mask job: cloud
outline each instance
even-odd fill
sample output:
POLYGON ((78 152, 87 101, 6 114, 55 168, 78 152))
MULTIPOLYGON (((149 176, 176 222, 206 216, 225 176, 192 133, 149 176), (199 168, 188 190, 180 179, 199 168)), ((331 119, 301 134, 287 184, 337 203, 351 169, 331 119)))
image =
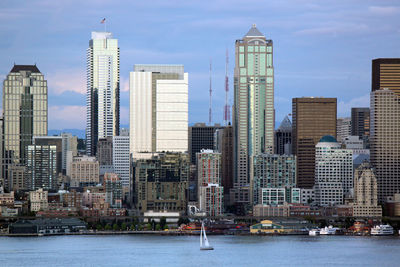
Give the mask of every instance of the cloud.
POLYGON ((68 128, 81 129, 85 129, 86 125, 86 106, 68 105, 60 105, 58 106, 49 106, 48 110, 49 118, 49 122, 48 129, 64 129, 68 128))
POLYGON ((365 95, 358 97, 354 98, 347 102, 342 101, 338 102, 337 110, 338 112, 338 117, 349 116, 350 116, 351 108, 354 107, 369 107, 370 105, 370 94, 365 94, 365 95))
POLYGON ((341 25, 336 25, 319 27, 307 28, 308 29, 299 30, 294 33, 297 35, 331 35, 335 37, 338 35, 348 34, 359 33, 364 33, 368 31, 369 27, 365 24, 339 24, 341 25))
POLYGON ((59 70, 56 72, 50 72, 46 78, 48 82, 49 91, 55 94, 59 95, 66 91, 70 91, 75 92, 81 94, 86 94, 86 71, 80 68, 78 69, 69 69, 59 70))
POLYGON ((371 14, 378 15, 384 15, 384 16, 397 14, 400 12, 400 8, 399 7, 387 6, 372 6, 368 7, 368 9, 371 14))

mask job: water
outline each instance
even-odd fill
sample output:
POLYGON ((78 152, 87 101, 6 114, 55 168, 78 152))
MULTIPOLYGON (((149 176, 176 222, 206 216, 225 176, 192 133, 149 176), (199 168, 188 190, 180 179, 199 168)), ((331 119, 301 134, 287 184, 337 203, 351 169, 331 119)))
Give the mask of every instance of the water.
POLYGON ((138 235, 114 235, 112 236, 63 236, 41 237, 0 237, 0 266, 274 266, 278 265, 293 266, 344 266, 398 266, 400 262, 400 237, 361 237, 339 236, 320 236, 316 237, 302 236, 209 236, 210 243, 214 246, 215 250, 211 251, 199 251, 199 238, 195 236, 160 236, 138 235))

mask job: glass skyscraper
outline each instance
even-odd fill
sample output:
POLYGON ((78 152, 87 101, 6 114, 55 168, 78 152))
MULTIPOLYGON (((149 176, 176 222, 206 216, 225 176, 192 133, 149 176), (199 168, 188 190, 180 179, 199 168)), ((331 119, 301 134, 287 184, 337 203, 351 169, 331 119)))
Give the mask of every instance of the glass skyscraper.
POLYGON ((253 174, 251 161, 252 157, 264 153, 273 153, 274 149, 274 81, 273 54, 273 44, 272 40, 267 40, 265 36, 253 25, 246 35, 240 40, 236 40, 235 51, 234 96, 234 114, 235 144, 234 148, 236 166, 235 169, 235 190, 232 191, 236 202, 246 203, 250 203, 251 195, 252 178, 253 174))
POLYGON ((3 127, 2 132, 3 136, 2 167, 2 176, 4 185, 7 190, 12 190, 12 183, 8 176, 8 170, 10 166, 25 165, 27 146, 32 144, 32 137, 47 135, 48 123, 47 82, 42 75, 36 65, 14 65, 12 69, 3 82, 3 127))
POLYGON ((111 32, 92 32, 92 38, 89 42, 89 47, 87 50, 87 118, 86 141, 86 149, 88 155, 95 155, 97 142, 99 138, 104 138, 119 135, 120 111, 120 96, 119 53, 118 40, 113 38, 111 32))

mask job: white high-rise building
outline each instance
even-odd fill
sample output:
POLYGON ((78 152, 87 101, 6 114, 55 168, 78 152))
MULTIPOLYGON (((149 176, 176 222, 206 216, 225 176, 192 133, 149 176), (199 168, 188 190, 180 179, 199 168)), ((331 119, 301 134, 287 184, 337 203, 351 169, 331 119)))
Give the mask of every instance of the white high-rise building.
POLYGON ((130 153, 132 153, 134 158, 142 158, 150 152, 184 152, 188 151, 188 73, 185 73, 183 65, 134 65, 134 71, 130 73, 130 153))
POLYGON ((130 157, 129 148, 129 136, 114 136, 113 139, 112 153, 114 173, 118 174, 123 186, 130 187, 130 160, 129 155, 130 157))
POLYGON ((321 206, 326 206, 343 204, 344 194, 350 194, 353 188, 353 158, 352 160, 353 152, 349 149, 341 149, 341 145, 337 142, 335 138, 331 136, 325 136, 320 139, 316 146, 315 159, 315 183, 314 187, 316 203, 321 206))
POLYGON ((120 100, 119 96, 120 92, 119 65, 119 53, 118 40, 113 38, 111 32, 92 32, 92 38, 89 43, 89 47, 87 50, 87 121, 86 138, 87 154, 92 156, 96 154, 96 146, 98 138, 105 138, 109 136, 114 136, 119 135, 119 122, 120 100))

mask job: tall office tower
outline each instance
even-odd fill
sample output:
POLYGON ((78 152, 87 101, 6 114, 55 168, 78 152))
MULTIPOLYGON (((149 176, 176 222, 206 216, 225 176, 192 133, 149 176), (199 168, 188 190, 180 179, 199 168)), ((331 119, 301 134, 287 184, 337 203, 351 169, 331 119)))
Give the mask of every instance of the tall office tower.
POLYGON ((375 175, 374 170, 369 162, 364 162, 355 170, 354 179, 354 197, 353 216, 364 217, 378 217, 382 216, 382 208, 378 204, 378 192, 377 180, 375 175))
POLYGON ((288 197, 287 202, 291 202, 289 198, 291 189, 296 187, 296 157, 292 155, 261 154, 257 156, 254 156, 253 162, 254 166, 254 186, 253 201, 255 205, 262 203, 261 196, 262 189, 267 188, 281 188, 283 191, 288 190, 288 194, 283 194, 288 197))
POLYGON ((320 139, 326 135, 336 136, 337 98, 324 98, 304 97, 302 98, 294 98, 292 101, 292 142, 293 154, 297 156, 297 187, 302 188, 313 188, 315 177, 315 146, 320 139))
POLYGON ((379 203, 383 203, 387 197, 392 196, 400 191, 400 97, 400 58, 382 58, 372 60, 372 80, 371 105, 371 124, 370 153, 371 163, 374 168, 378 184, 378 199, 379 203))
POLYGON ((351 135, 351 119, 350 117, 347 117, 343 118, 338 118, 337 121, 337 141, 340 143, 342 143, 346 137, 351 135))
POLYGON ((136 206, 142 213, 149 210, 158 211, 174 211, 185 212, 187 208, 187 195, 189 176, 189 170, 190 162, 188 154, 180 153, 160 153, 153 156, 149 159, 139 159, 134 162, 133 171, 133 177, 135 185, 134 200, 136 206))
POLYGON ((351 113, 351 135, 356 136, 358 136, 363 140, 364 144, 364 148, 370 148, 369 140, 370 138, 370 108, 369 108, 355 107, 357 108, 352 108, 351 113))
POLYGON ((24 177, 27 184, 27 188, 30 190, 36 190, 40 188, 47 190, 52 190, 57 191, 59 188, 57 169, 57 147, 54 145, 28 145, 26 148, 26 169, 24 177))
POLYGON ((275 132, 275 154, 282 155, 291 155, 292 153, 292 124, 287 115, 281 123, 279 127, 275 132))
POLYGON ((215 130, 223 128, 218 123, 213 126, 206 125, 205 123, 195 123, 194 125, 189 127, 189 155, 191 160, 191 164, 196 164, 196 154, 200 152, 203 149, 214 149, 215 143, 215 130))
POLYGON ((274 79, 273 56, 273 44, 272 40, 267 40, 265 36, 253 25, 246 35, 240 40, 236 40, 235 47, 234 95, 234 110, 233 119, 235 144, 234 147, 234 153, 236 166, 235 171, 235 190, 234 194, 235 200, 238 204, 251 204, 252 163, 251 162, 252 157, 264 153, 274 153, 274 79))
POLYGON ((231 205, 233 204, 230 198, 230 191, 233 187, 234 177, 233 172, 234 168, 233 155, 234 157, 233 148, 234 143, 233 134, 233 127, 230 125, 216 130, 215 139, 215 150, 221 153, 221 167, 222 185, 224 188, 224 202, 225 206, 231 205))
POLYGON ((124 136, 113 136, 112 156, 114 173, 118 174, 123 186, 130 188, 130 155, 129 151, 130 147, 129 140, 129 135, 124 136))
POLYGON ((328 206, 332 205, 343 204, 344 195, 350 194, 353 187, 353 152, 349 149, 341 149, 341 145, 336 140, 333 136, 328 135, 323 137, 322 137, 316 146, 315 153, 315 183, 314 188, 316 199, 316 203, 321 206, 328 206))
POLYGON ((62 174, 62 154, 63 156, 62 149, 62 137, 60 136, 34 136, 33 139, 33 143, 34 145, 45 146, 55 146, 56 148, 56 174, 58 175, 62 174))
POLYGON ((63 133, 61 134, 62 142, 62 168, 63 174, 66 174, 67 168, 68 154, 70 153, 72 157, 76 157, 78 154, 78 137, 73 135, 69 133, 63 133))
POLYGON ((184 73, 184 69, 183 65, 134 65, 134 71, 130 73, 130 153, 132 153, 134 159, 148 156, 152 152, 188 152, 188 73, 184 73))
POLYGON ((32 144, 32 137, 35 136, 47 135, 48 108, 47 99, 47 82, 44 77, 40 72, 36 65, 14 65, 10 72, 7 76, 3 83, 3 129, 2 133, 3 137, 2 164, 2 177, 4 180, 4 185, 7 190, 12 190, 8 175, 8 166, 13 165, 25 165, 26 151, 26 147, 32 144))
POLYGON ((222 214, 223 210, 223 188, 221 185, 221 153, 215 152, 212 150, 202 150, 196 154, 197 177, 198 183, 198 195, 200 210, 206 212, 210 216, 217 216, 222 214))
POLYGON ((87 118, 86 141, 86 150, 88 155, 92 156, 96 156, 96 146, 99 138, 105 138, 110 136, 119 135, 120 113, 120 78, 119 59, 120 53, 117 39, 113 39, 111 32, 92 32, 92 38, 89 42, 89 47, 87 50, 87 118))

